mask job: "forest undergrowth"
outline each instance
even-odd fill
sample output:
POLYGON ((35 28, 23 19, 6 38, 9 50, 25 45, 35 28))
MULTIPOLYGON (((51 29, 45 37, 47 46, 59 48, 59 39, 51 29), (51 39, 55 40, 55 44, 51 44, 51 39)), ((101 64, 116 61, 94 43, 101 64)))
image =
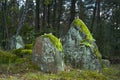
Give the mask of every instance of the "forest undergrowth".
MULTIPOLYGON (((119 80, 120 78, 120 64, 111 64, 109 68, 104 68, 100 71, 93 71, 87 70, 75 69, 71 68, 68 66, 66 66, 66 70, 62 72, 61 72, 54 74, 56 73, 45 73, 40 71, 39 67, 36 66, 38 65, 33 64, 31 58, 30 54, 29 56, 21 57, 16 56, 13 54, 14 55, 9 55, 10 54, 5 51, 8 55, 3 55, 5 56, 1 55, 0 56, 0 80, 119 80), (2 58, 3 57, 5 58, 2 58), (6 61, 7 60, 9 61, 6 61)), ((0 52, 0 53, 4 53, 5 52, 0 52)))

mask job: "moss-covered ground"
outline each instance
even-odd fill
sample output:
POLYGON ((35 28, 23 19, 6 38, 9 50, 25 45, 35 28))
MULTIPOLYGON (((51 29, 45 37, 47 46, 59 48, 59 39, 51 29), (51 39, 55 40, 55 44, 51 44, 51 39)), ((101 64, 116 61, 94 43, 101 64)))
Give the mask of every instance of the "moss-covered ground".
POLYGON ((31 60, 31 56, 22 57, 18 57, 18 56, 12 53, 9 57, 10 52, 5 51, 1 51, 0 54, 1 54, 0 57, 0 62, 1 60, 0 65, 0 80, 120 80, 120 64, 112 65, 108 68, 105 68, 100 71, 101 72, 95 71, 85 70, 75 69, 66 68, 66 71, 54 74, 52 73, 44 73, 40 71, 38 67, 34 64, 33 64, 31 60), (4 57, 7 56, 7 58, 8 59, 5 59, 1 58, 2 57, 4 57), (5 55, 2 53, 7 53, 8 55, 5 55), (14 62, 13 59, 12 60, 13 57, 14 59, 14 62), (9 59, 8 61, 5 60, 9 59), (11 59, 11 57, 12 55, 12 57, 11 59))

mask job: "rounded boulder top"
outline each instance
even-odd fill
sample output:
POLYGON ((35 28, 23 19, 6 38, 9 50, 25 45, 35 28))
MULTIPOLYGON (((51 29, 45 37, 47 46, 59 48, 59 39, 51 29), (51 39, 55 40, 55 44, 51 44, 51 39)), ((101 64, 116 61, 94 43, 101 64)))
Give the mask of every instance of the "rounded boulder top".
POLYGON ((52 43, 59 51, 63 51, 62 43, 61 43, 60 39, 59 39, 51 33, 47 34, 45 34, 40 37, 44 37, 49 38, 52 43))

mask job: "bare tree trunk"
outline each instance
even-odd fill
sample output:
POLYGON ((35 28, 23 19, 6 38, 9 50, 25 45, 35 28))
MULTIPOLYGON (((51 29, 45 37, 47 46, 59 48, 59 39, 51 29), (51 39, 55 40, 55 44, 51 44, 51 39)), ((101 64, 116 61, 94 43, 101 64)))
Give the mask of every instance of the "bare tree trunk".
POLYGON ((96 41, 98 45, 100 48, 99 47, 100 52, 103 52, 103 48, 102 50, 103 46, 103 38, 104 40, 103 33, 103 26, 101 26, 100 13, 100 0, 97 0, 97 24, 96 33, 97 33, 96 37, 97 41, 96 41))
POLYGON ((6 8, 7 4, 7 0, 4 1, 6 2, 2 2, 2 45, 3 49, 8 49, 7 44, 8 46, 8 28, 6 24, 6 18, 7 14, 6 16, 7 11, 6 13, 7 9, 7 6, 6 8))
POLYGON ((79 15, 80 19, 84 20, 82 19, 84 19, 83 12, 84 14, 83 9, 83 4, 82 0, 80 0, 79 3, 80 6, 78 7, 80 8, 79 11, 79 15))
POLYGON ((93 16, 91 24, 91 32, 94 33, 94 27, 93 29, 95 19, 97 7, 97 2, 96 0, 95 5, 93 12, 93 16))
POLYGON ((56 14, 57 8, 57 4, 56 0, 53 0, 53 16, 52 25, 56 31, 56 26, 55 28, 56 22, 56 18, 57 12, 56 14))
POLYGON ((47 23, 49 28, 50 26, 50 4, 48 4, 47 8, 48 6, 47 10, 48 8, 47 13, 48 11, 47 16, 47 23))
POLYGON ((28 7, 29 2, 30 1, 26 0, 25 7, 25 8, 23 12, 21 17, 20 18, 20 22, 19 20, 18 27, 16 32, 16 36, 19 35, 20 31, 23 26, 25 20, 28 12, 30 9, 28 7))
POLYGON ((75 6, 76 0, 71 0, 71 4, 70 13, 70 17, 69 26, 71 24, 74 19, 75 15, 75 6))
POLYGON ((60 23, 62 14, 62 10, 63 0, 59 0, 59 5, 58 14, 59 12, 58 17, 58 27, 57 32, 58 30, 58 35, 60 38, 60 31, 61 33, 60 28, 60 23))
POLYGON ((42 26, 44 31, 46 27, 45 28, 46 22, 46 5, 44 4, 44 0, 43 1, 43 13, 42 26))
MULTIPOLYGON (((15 26, 16 16, 14 15, 16 15, 14 10, 12 10, 11 19, 12 17, 12 23, 11 28, 15 28, 15 26)), ((14 9, 15 8, 16 0, 12 0, 11 5, 12 3, 12 9, 14 9)), ((14 34, 9 34, 11 36, 14 34)))
POLYGON ((97 5, 98 3, 97 8, 97 24, 99 24, 100 20, 100 0, 97 0, 97 5))
POLYGON ((37 36, 40 30, 39 21, 40 21, 39 18, 39 0, 36 0, 36 10, 35 23, 35 30, 36 36, 37 36))

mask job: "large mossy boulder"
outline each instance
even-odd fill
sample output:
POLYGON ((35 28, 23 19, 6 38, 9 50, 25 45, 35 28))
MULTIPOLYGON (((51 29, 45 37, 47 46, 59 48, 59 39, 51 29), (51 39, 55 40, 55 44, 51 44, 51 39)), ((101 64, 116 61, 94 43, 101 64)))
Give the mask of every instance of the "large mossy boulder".
POLYGON ((89 30, 85 24, 84 25, 83 21, 78 18, 76 18, 72 23, 68 32, 63 42, 64 52, 65 56, 65 60, 66 64, 71 65, 72 67, 85 69, 96 70, 100 70, 102 66, 102 58, 97 46, 94 39, 91 34, 89 30))
POLYGON ((37 64, 43 72, 47 72, 54 73, 61 71, 65 70, 64 69, 64 65, 63 52, 62 52, 63 50, 62 45, 59 39, 53 35, 51 34, 46 34, 44 35, 43 35, 37 38, 34 45, 33 50, 33 58, 32 56, 33 63, 37 64))
POLYGON ((14 35, 14 37, 13 35, 9 41, 9 45, 10 49, 17 49, 24 48, 25 45, 21 36, 19 35, 14 35))

